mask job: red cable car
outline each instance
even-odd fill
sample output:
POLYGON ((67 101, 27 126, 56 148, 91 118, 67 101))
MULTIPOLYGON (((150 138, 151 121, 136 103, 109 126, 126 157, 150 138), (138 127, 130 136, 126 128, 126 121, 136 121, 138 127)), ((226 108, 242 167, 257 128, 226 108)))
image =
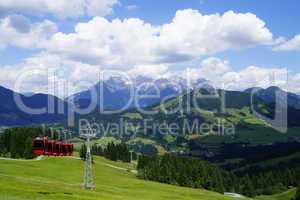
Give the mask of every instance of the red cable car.
POLYGON ((48 144, 48 140, 44 137, 44 138, 37 137, 39 138, 35 138, 33 141, 33 154, 38 155, 45 155, 45 148, 48 144))
POLYGON ((38 155, 57 156, 71 156, 73 152, 74 149, 73 144, 61 142, 61 141, 52 140, 48 140, 48 138, 46 137, 40 138, 42 137, 38 137, 33 140, 33 154, 38 155))
POLYGON ((49 142, 48 140, 48 144, 45 152, 45 155, 52 156, 54 156, 55 145, 55 141, 50 140, 49 142))

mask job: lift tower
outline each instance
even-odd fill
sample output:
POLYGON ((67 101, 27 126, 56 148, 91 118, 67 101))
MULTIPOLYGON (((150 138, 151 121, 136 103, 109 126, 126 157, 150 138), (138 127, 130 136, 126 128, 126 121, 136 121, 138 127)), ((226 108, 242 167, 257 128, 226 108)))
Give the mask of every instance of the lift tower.
POLYGON ((82 137, 86 139, 86 155, 85 159, 84 176, 83 185, 83 189, 88 189, 93 190, 95 189, 93 173, 92 166, 92 159, 90 141, 92 137, 93 139, 96 135, 90 127, 89 129, 88 129, 82 133, 81 132, 81 137, 82 137))

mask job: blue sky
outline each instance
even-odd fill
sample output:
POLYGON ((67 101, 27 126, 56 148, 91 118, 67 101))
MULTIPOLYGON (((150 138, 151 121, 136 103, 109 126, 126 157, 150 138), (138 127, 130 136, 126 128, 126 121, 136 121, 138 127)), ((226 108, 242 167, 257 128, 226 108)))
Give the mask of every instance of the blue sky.
MULTIPOLYGON (((206 59, 215 58, 215 66, 218 60, 221 67, 225 65, 228 76, 235 72, 237 76, 241 76, 243 70, 247 70, 249 66, 254 66, 263 71, 270 69, 272 74, 275 70, 286 69, 295 76, 292 81, 296 82, 300 69, 300 61, 299 57, 300 41, 292 39, 300 33, 300 25, 298 27, 300 2, 296 0, 276 1, 270 0, 167 0, 156 2, 148 0, 114 0, 107 4, 108 0, 80 0, 86 4, 82 10, 73 10, 68 7, 68 2, 59 6, 48 0, 42 0, 40 5, 30 5, 30 0, 25 4, 20 0, 14 0, 11 4, 4 1, 0 5, 0 15, 4 29, 11 20, 13 15, 17 15, 27 19, 32 30, 31 34, 14 35, 9 29, 0 43, 3 46, 0 51, 0 68, 4 69, 3 73, 14 73, 9 69, 25 68, 32 65, 48 66, 45 57, 54 56, 59 61, 59 67, 71 71, 70 64, 88 67, 97 66, 114 69, 122 65, 128 66, 127 70, 149 66, 156 68, 166 67, 171 71, 182 71, 189 67, 193 68, 202 67, 201 72, 207 71, 203 65, 206 59), (103 22, 100 18, 107 20, 112 29, 114 19, 121 19, 122 26, 130 27, 122 20, 134 18, 138 19, 144 23, 140 29, 158 34, 162 33, 155 33, 155 27, 162 27, 173 22, 177 12, 187 9, 191 9, 197 11, 195 20, 203 20, 198 16, 210 16, 219 14, 220 21, 229 10, 234 12, 232 20, 225 29, 218 22, 219 29, 223 28, 228 39, 223 41, 222 37, 213 42, 222 40, 224 47, 215 49, 209 46, 209 42, 213 36, 214 29, 208 29, 204 32, 198 27, 199 34, 205 33, 202 40, 195 39, 195 46, 192 40, 187 39, 183 41, 179 40, 170 41, 160 41, 159 45, 140 55, 144 59, 124 58, 127 52, 118 55, 118 48, 123 48, 124 41, 115 46, 110 46, 111 42, 95 47, 95 54, 102 56, 101 51, 106 48, 115 53, 119 63, 109 62, 112 58, 107 58, 108 62, 100 61, 82 48, 83 55, 77 52, 73 52, 74 48, 64 45, 74 39, 74 43, 83 41, 78 39, 90 30, 81 29, 82 33, 75 36, 77 40, 71 37, 79 23, 88 24, 97 18, 94 26, 98 26, 102 29, 103 22), (33 28, 46 20, 50 22, 49 35, 45 33, 40 34, 44 27, 37 31, 33 28), (181 50, 180 45, 192 45, 194 49, 185 49, 181 50), (244 15, 244 21, 238 21, 236 25, 232 25, 239 19, 239 14, 244 15), (196 48, 205 48, 204 53, 197 53, 196 48), (151 30, 146 29, 145 24, 151 24, 151 30), (244 26, 245 34, 237 29, 244 26), (248 32, 257 29, 257 34, 248 32), (264 27, 260 27, 260 22, 265 23, 264 27), (254 16, 245 16, 249 12, 254 16), (203 41, 208 43, 201 47, 203 41), (207 31, 212 31, 212 37, 207 31), (161 47, 162 44, 168 44, 167 46, 161 47), (270 39, 269 31, 273 35, 270 39), (171 45, 175 45, 172 52, 171 45), (280 50, 274 51, 277 46, 280 50), (160 57, 159 51, 164 54, 160 57), (244 24, 249 22, 249 27, 244 24), (18 37, 24 37, 21 41, 18 37), (238 40, 242 41, 239 46, 238 40)), ((91 41, 81 44, 86 47, 103 40, 91 41)), ((113 36, 123 40, 124 36, 109 30, 113 36)), ((148 47, 147 44, 141 44, 131 51, 141 52, 136 48, 148 47)), ((5 79, 0 77, 0 84, 10 86, 5 79)), ((194 15, 185 11, 182 17, 188 17, 194 15)), ((293 91, 297 90, 298 85, 293 83, 293 91)), ((101 39, 101 33, 95 30, 98 35, 101 39)), ((185 34, 192 34, 192 32, 186 32, 185 34)), ((90 24, 89 28, 95 28, 90 24)), ((215 19, 211 16, 210 20, 215 19)), ((155 37, 148 40, 156 39, 155 37)))

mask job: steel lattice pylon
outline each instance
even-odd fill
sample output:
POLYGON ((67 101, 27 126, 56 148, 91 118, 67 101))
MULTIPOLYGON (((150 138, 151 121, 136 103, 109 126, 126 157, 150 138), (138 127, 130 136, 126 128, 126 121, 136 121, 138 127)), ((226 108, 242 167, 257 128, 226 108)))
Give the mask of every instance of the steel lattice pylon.
POLYGON ((93 173, 92 162, 92 158, 90 144, 90 139, 95 136, 89 130, 88 134, 84 135, 81 136, 84 136, 86 139, 86 146, 87 148, 85 161, 84 176, 83 185, 83 189, 88 189, 93 190, 95 189, 93 173))

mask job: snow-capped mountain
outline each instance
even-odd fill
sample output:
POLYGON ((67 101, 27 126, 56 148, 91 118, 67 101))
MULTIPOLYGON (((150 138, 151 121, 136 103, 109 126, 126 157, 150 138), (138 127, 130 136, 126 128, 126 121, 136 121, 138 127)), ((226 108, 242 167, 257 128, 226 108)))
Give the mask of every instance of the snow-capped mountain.
POLYGON ((205 79, 200 79, 189 81, 187 79, 177 76, 156 79, 148 77, 142 76, 138 76, 128 80, 122 77, 115 76, 105 80, 101 81, 92 87, 88 90, 75 94, 67 98, 68 102, 73 102, 76 106, 82 108, 86 108, 93 102, 97 104, 97 108, 108 110, 125 109, 137 107, 146 107, 160 102, 161 100, 170 98, 176 96, 180 94, 188 89, 198 88, 209 84, 205 79), (92 91, 96 91, 96 95, 92 99, 92 91))

